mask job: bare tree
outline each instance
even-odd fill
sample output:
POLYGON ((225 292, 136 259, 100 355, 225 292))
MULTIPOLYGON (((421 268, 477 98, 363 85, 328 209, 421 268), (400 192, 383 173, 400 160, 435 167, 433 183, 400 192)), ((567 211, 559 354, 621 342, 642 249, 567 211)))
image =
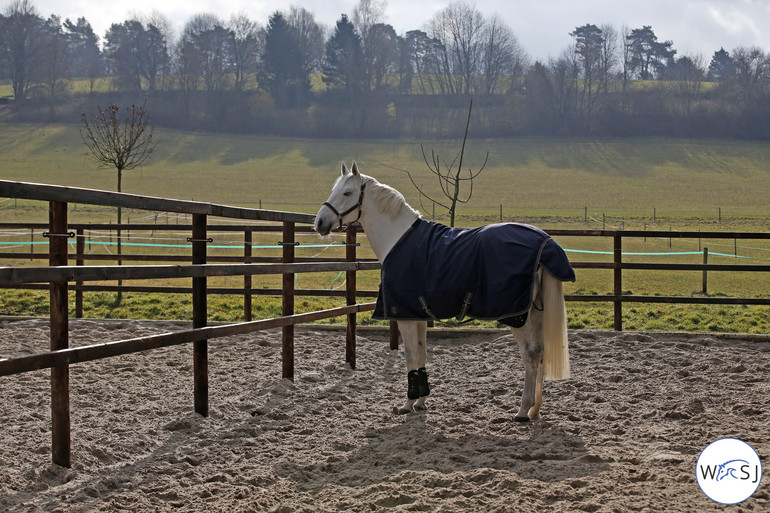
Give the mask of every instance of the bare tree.
POLYGON ((249 18, 245 13, 241 12, 240 14, 231 16, 228 26, 229 29, 234 80, 233 88, 237 91, 244 91, 248 75, 256 72, 260 53, 263 45, 259 24, 249 18))
POLYGON ((557 126, 563 129, 570 127, 574 128, 574 124, 577 113, 577 109, 580 92, 580 66, 574 44, 566 48, 559 57, 549 61, 554 110, 556 117, 557 126))
POLYGON ((370 87, 371 78, 374 73, 373 69, 375 66, 375 52, 377 49, 376 33, 373 29, 377 24, 382 24, 387 3, 376 0, 359 0, 353 11, 351 20, 356 31, 361 38, 361 42, 363 62, 363 71, 365 76, 366 88, 370 87))
POLYGON ((46 86, 49 102, 49 118, 51 122, 55 121, 55 108, 58 96, 66 87, 65 78, 69 65, 67 51, 67 46, 63 31, 60 17, 53 15, 44 23, 44 28, 40 36, 43 42, 45 50, 42 56, 41 79, 46 86))
POLYGON ((683 116, 690 116, 693 105, 701 93, 706 74, 702 55, 682 56, 673 63, 668 72, 668 76, 674 94, 681 106, 683 116))
POLYGON ((427 52, 424 59, 425 64, 424 71, 431 79, 431 88, 433 89, 432 81, 437 82, 441 94, 448 95, 458 94, 458 87, 456 83, 453 63, 450 50, 447 45, 449 44, 449 38, 445 29, 446 25, 444 22, 443 10, 428 21, 428 45, 426 46, 427 52))
POLYGON ((618 42, 619 34, 616 28, 609 24, 604 24, 600 26, 603 36, 600 64, 600 71, 602 78, 602 89, 605 94, 609 92, 609 85, 617 68, 619 60, 619 55, 618 42))
POLYGON ((208 13, 194 15, 185 25, 181 38, 178 43, 179 49, 180 71, 187 76, 195 85, 190 89, 197 89, 197 84, 201 82, 208 93, 217 93, 225 90, 229 82, 230 65, 232 61, 229 32, 225 29, 225 24, 218 16, 208 13))
POLYGON ((482 69, 484 80, 483 92, 489 95, 503 92, 512 88, 517 75, 521 74, 526 57, 516 37, 511 29, 499 16, 495 15, 486 22, 485 26, 482 69), (506 86, 501 84, 506 76, 510 81, 506 86))
POLYGON ((768 77, 770 69, 770 59, 760 47, 754 46, 752 47, 738 47, 732 50, 732 58, 735 68, 735 75, 737 84, 747 98, 751 98, 753 94, 757 91, 761 82, 768 77))
MULTIPOLYGON (((117 190, 122 193, 122 175, 124 170, 131 170, 143 164, 153 153, 156 143, 153 139, 153 127, 149 126, 149 115, 146 111, 146 101, 141 105, 133 105, 127 109, 127 114, 122 123, 119 117, 119 108, 111 103, 105 110, 97 106, 99 115, 90 123, 87 114, 82 114, 81 136, 88 149, 88 154, 100 167, 115 168, 117 172, 117 190)), ((121 240, 121 231, 119 227, 117 233, 117 254, 122 255, 121 240)), ((119 226, 122 221, 122 208, 117 208, 117 222, 119 226)), ((118 291, 117 303, 122 300, 122 292, 118 291)))
POLYGON ((363 39, 367 38, 369 30, 376 24, 382 23, 387 5, 387 1, 369 0, 360 0, 354 9, 351 21, 363 39))
POLYGON ((439 58, 449 94, 469 94, 476 90, 475 78, 481 73, 486 23, 482 14, 473 4, 462 2, 453 2, 435 15, 428 23, 430 36, 442 43, 436 49, 443 51, 439 58))
POLYGON ((21 109, 37 77, 41 72, 41 63, 45 48, 42 36, 44 21, 32 3, 28 0, 14 0, 5 8, 5 17, 0 17, 0 49, 1 55, 7 62, 7 67, 9 71, 15 100, 20 117, 21 109))
POLYGON ((122 174, 124 170, 131 170, 143 164, 152 154, 156 144, 153 140, 154 129, 149 124, 150 117, 145 108, 146 101, 141 105, 133 105, 127 109, 128 113, 122 123, 119 117, 120 108, 111 103, 105 110, 97 106, 98 116, 90 122, 87 114, 82 114, 82 121, 81 136, 89 151, 88 155, 102 167, 114 167, 117 171, 117 191, 122 193, 122 174))
POLYGON ((424 160, 430 171, 437 180, 441 191, 448 201, 435 199, 424 191, 423 187, 417 184, 411 174, 406 171, 411 183, 419 191, 421 207, 423 197, 447 210, 450 217, 450 226, 454 227, 455 223, 457 203, 463 204, 469 202, 473 193, 473 180, 484 170, 489 156, 488 152, 482 165, 476 172, 468 168, 467 175, 463 175, 463 162, 472 110, 472 99, 470 102, 463 140, 461 148, 451 163, 443 162, 435 151, 431 151, 431 158, 429 162, 423 146, 421 147, 424 160), (460 197, 462 185, 467 185, 467 193, 464 197, 460 197))
POLYGON ((622 55, 621 59, 622 63, 622 89, 624 96, 627 91, 629 83, 633 74, 632 57, 631 30, 629 26, 623 25, 620 32, 620 36, 622 43, 622 55))
POLYGON ((303 61, 303 68, 307 74, 316 73, 321 71, 325 47, 325 36, 326 30, 323 26, 316 22, 313 14, 304 8, 292 6, 289 11, 287 17, 287 21, 290 27, 294 30, 299 48, 303 61))

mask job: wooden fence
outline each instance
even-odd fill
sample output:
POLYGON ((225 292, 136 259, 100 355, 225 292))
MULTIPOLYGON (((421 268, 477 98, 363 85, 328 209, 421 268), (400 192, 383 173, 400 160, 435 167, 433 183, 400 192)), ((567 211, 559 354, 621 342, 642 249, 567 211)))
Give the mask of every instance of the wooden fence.
POLYGON ((770 273, 770 264, 706 264, 645 263, 623 262, 623 238, 701 239, 770 240, 770 232, 720 232, 631 230, 547 230, 550 236, 588 236, 611 237, 613 241, 613 262, 570 262, 573 268, 613 270, 613 295, 565 295, 565 300, 586 302, 603 301, 613 302, 614 308, 614 330, 623 331, 622 310, 623 303, 709 304, 742 305, 770 305, 770 297, 761 297, 745 298, 714 296, 657 296, 624 294, 622 271, 627 270, 664 271, 698 271, 704 273, 715 271, 770 273))
MULTIPOLYGON (((193 343, 194 410, 204 416, 208 415, 208 370, 207 341, 214 338, 242 334, 265 329, 282 328, 282 377, 294 379, 294 324, 347 315, 346 361, 355 368, 356 313, 373 310, 374 303, 356 304, 357 297, 374 297, 377 291, 361 291, 356 289, 356 271, 380 269, 377 261, 359 259, 357 255, 357 228, 346 229, 345 259, 299 259, 295 257, 296 232, 311 231, 314 215, 260 210, 92 190, 0 180, 0 196, 49 202, 49 224, 10 223, 0 224, 0 228, 44 229, 48 238, 48 266, 0 267, 0 288, 50 288, 50 352, 0 360, 0 376, 48 368, 52 368, 52 456, 55 464, 70 466, 69 385, 68 365, 156 348, 193 343), (165 292, 193 294, 192 330, 73 348, 68 347, 68 292, 71 281, 75 283, 77 316, 82 315, 82 291, 117 290, 144 292, 165 292), (162 228, 188 232, 191 249, 189 264, 175 265, 157 263, 181 260, 180 255, 85 255, 84 229, 117 227, 113 225, 72 225, 67 222, 68 205, 73 203, 187 214, 193 216, 191 225, 167 225, 162 228), (346 291, 302 290, 303 295, 345 295, 345 306, 299 314, 294 314, 295 273, 338 271, 346 273, 346 291), (207 296, 213 293, 244 295, 244 322, 208 327, 207 296), (245 240, 243 256, 221 256, 209 258, 207 247, 212 231, 241 231, 245 240), (265 293, 282 295, 282 317, 251 321, 251 295, 265 293), (281 230, 281 257, 253 256, 250 245, 252 232, 281 230), (158 279, 192 278, 192 287, 149 287, 85 285, 91 281, 158 279), (240 289, 208 288, 207 278, 216 276, 244 276, 244 287, 240 289), (283 276, 281 289, 253 289, 251 280, 252 275, 279 274, 283 276), (86 260, 152 261, 153 265, 84 265, 86 260), (206 223, 212 217, 234 220, 232 225, 213 225, 206 223), (269 226, 236 224, 249 220, 279 223, 269 226), (76 254, 68 255, 68 240, 75 237, 76 254)), ((613 242, 613 261, 572 261, 575 269, 604 269, 613 272, 613 293, 606 295, 566 294, 566 301, 612 302, 614 306, 614 329, 622 330, 622 304, 632 302, 769 305, 770 298, 643 296, 623 294, 622 272, 626 270, 665 271, 730 271, 770 273, 770 265, 661 264, 623 262, 623 238, 662 237, 671 238, 770 239, 769 232, 693 232, 590 230, 548 230, 553 237, 610 237, 613 242)), ((41 258, 32 250, 28 253, 0 253, 0 258, 41 258)), ((158 229, 157 225, 131 225, 117 229, 158 229)), ((391 347, 397 347, 396 323, 391 323, 391 347)))
MULTIPOLYGON (((373 309, 374 304, 355 304, 355 275, 356 271, 380 268, 377 262, 356 261, 356 229, 347 230, 347 262, 294 262, 296 223, 313 224, 314 215, 268 211, 74 188, 6 181, 0 181, 0 196, 47 201, 49 205, 49 221, 46 235, 49 239, 49 266, 0 267, 0 288, 25 284, 48 283, 50 288, 50 352, 0 360, 0 376, 47 368, 51 368, 52 460, 61 466, 70 467, 69 365, 76 363, 186 343, 193 343, 194 410, 203 416, 208 416, 208 339, 282 327, 282 377, 294 379, 294 324, 347 315, 346 361, 355 368, 356 313, 373 309), (162 278, 192 278, 193 329, 178 332, 69 349, 68 328, 68 284, 92 281, 154 279, 162 278), (191 265, 88 266, 68 266, 68 240, 72 237, 67 220, 67 206, 71 203, 85 204, 191 214, 190 241, 192 248, 191 265), (282 274, 282 317, 217 326, 207 326, 207 276, 249 276, 259 274, 282 274), (209 216, 240 220, 274 221, 282 224, 282 263, 207 264, 207 220, 209 216), (294 315, 294 274, 323 271, 341 271, 347 274, 346 306, 294 315)), ((85 259, 81 252, 75 259, 85 259)))
MULTIPOLYGON (((111 240, 114 233, 116 241, 120 232, 126 239, 126 234, 141 232, 189 233, 192 225, 178 224, 153 224, 139 223, 118 225, 109 223, 69 223, 68 234, 75 245, 75 253, 68 254, 68 261, 82 267, 86 261, 105 261, 116 262, 120 265, 126 262, 192 262, 192 254, 164 254, 130 253, 111 254, 87 252, 87 246, 92 244, 89 233, 109 233, 109 244, 118 245, 111 240)), ((227 255, 207 255, 207 262, 234 263, 284 263, 283 256, 262 256, 254 254, 254 250, 266 247, 253 242, 255 234, 282 234, 283 226, 274 224, 208 224, 206 230, 211 243, 216 233, 243 236, 243 256, 227 255)), ((96 292, 107 291, 192 294, 191 287, 111 285, 86 285, 81 281, 77 281, 73 288, 75 292, 75 318, 83 317, 83 292, 96 292)), ((3 251, 0 245, 0 261, 40 260, 49 258, 47 252, 35 251, 35 243, 31 240, 49 232, 48 223, 22 223, 0 222, 0 231, 21 230, 30 234, 29 251, 3 251)), ((244 321, 250 321, 252 316, 252 301, 254 295, 281 296, 282 288, 253 287, 252 274, 245 274, 242 288, 207 287, 207 293, 211 295, 242 295, 244 321)), ((347 297, 347 290, 317 289, 303 289, 295 291, 298 295, 347 297)), ((377 260, 361 258, 352 253, 344 258, 323 258, 325 262, 359 261, 369 264, 377 260)), ((5 288, 32 289, 47 289, 48 285, 40 283, 7 284, 5 288)), ((360 298, 375 298, 378 291, 356 289, 356 296, 360 298)), ((311 226, 299 225, 294 228, 295 235, 315 233, 311 226)), ((355 229, 351 234, 353 246, 332 244, 327 246, 351 247, 348 251, 354 251, 358 245, 355 229)), ((296 257, 295 262, 319 262, 319 258, 296 257)), ((13 246, 26 247, 26 243, 19 242, 13 246)), ((296 249, 305 246, 295 242, 296 249)), ((101 242, 93 242, 98 247, 101 242)))

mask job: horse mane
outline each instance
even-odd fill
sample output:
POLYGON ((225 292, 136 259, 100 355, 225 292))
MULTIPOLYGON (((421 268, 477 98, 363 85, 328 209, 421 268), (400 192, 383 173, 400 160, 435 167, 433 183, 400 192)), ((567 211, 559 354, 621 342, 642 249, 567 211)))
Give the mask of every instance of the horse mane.
POLYGON ((361 174, 362 180, 366 187, 366 194, 373 199, 383 212, 391 218, 395 218, 404 207, 409 210, 419 217, 421 217, 421 213, 410 206, 406 201, 402 193, 390 186, 381 183, 371 176, 361 174))

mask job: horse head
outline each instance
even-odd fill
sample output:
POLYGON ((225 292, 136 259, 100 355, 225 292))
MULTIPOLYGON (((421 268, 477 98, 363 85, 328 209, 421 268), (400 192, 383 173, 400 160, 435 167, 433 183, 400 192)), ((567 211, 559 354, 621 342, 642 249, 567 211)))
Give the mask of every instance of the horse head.
POLYGON ((716 479, 718 482, 727 477, 738 479, 738 478, 735 474, 740 468, 740 463, 747 464, 749 463, 745 460, 736 459, 734 460, 728 461, 718 466, 718 471, 716 479))
POLYGON ((314 225, 316 232, 322 235, 327 235, 334 229, 341 229, 344 225, 357 221, 361 216, 361 204, 363 200, 364 189, 363 180, 356 163, 354 161, 349 171, 344 162, 341 167, 341 175, 335 183, 327 201, 323 203, 316 216, 314 225), (355 219, 345 220, 352 217, 356 215, 355 219))

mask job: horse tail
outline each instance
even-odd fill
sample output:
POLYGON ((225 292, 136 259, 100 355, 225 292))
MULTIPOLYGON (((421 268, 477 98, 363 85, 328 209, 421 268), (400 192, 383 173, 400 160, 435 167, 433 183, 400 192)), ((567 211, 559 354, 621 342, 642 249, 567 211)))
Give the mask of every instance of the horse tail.
POLYGON ((566 315, 566 308, 564 299, 562 282, 554 277, 548 272, 543 269, 541 281, 541 292, 543 299, 543 327, 544 361, 544 378, 555 380, 566 379, 570 377, 570 370, 566 315))

